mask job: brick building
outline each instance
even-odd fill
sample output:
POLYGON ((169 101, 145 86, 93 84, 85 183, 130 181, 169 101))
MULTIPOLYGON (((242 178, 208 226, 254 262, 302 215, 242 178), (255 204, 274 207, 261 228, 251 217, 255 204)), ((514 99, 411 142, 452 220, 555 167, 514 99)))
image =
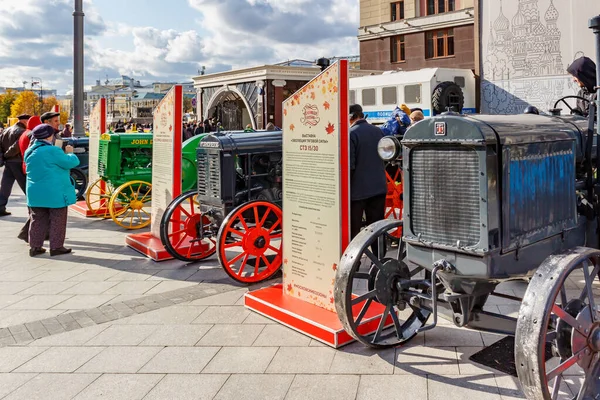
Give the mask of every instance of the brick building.
POLYGON ((360 47, 360 69, 371 70, 411 70, 434 67, 442 67, 475 69, 475 19, 474 0, 360 0, 360 25, 358 36, 360 47))

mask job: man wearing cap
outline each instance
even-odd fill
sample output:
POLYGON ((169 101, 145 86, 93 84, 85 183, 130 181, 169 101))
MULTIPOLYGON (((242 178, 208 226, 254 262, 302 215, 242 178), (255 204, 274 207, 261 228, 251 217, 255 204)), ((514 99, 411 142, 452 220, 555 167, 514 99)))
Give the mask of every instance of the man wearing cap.
POLYGON ((26 130, 26 124, 30 117, 29 115, 21 115, 17 117, 18 121, 15 125, 3 131, 0 137, 0 164, 4 164, 5 168, 0 183, 0 217, 12 214, 6 210, 6 206, 13 187, 16 180, 24 194, 26 190, 26 179, 21 167, 23 159, 18 143, 20 137, 26 130))
POLYGON ((377 127, 367 122, 364 117, 361 105, 356 104, 350 106, 350 169, 351 215, 351 236, 355 237, 360 231, 364 213, 367 225, 371 224, 384 218, 387 187, 384 162, 379 156, 377 149, 379 141, 383 136, 382 131, 377 127))
POLYGON ((47 124, 51 126, 58 134, 59 130, 60 122, 59 116, 60 118, 60 113, 56 112, 47 112, 43 114, 40 117, 42 124, 47 124))

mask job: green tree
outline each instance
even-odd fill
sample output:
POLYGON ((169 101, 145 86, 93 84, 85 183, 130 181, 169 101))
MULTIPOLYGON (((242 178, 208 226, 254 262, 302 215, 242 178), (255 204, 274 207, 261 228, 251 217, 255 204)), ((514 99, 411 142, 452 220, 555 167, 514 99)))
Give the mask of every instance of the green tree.
POLYGON ((192 103, 192 99, 187 97, 184 97, 183 102, 183 112, 185 113, 189 113, 193 111, 192 103))
POLYGON ((9 116, 11 116, 11 107, 14 102, 18 96, 18 92, 9 89, 5 94, 0 95, 0 122, 6 123, 9 116))

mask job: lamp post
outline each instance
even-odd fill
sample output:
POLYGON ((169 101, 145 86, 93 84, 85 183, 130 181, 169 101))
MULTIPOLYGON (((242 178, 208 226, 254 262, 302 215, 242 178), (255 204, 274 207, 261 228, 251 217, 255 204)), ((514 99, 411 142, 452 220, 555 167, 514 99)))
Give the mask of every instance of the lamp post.
MULTIPOLYGON (((43 111, 43 83, 41 78, 36 77, 32 77, 31 86, 32 90, 32 92, 35 85, 39 85, 40 87, 39 100, 40 105, 39 109, 40 115, 43 111)), ((34 115, 36 112, 36 107, 34 102, 34 115)))
POLYGON ((75 0, 73 18, 74 16, 74 90, 73 94, 74 104, 74 120, 73 135, 85 135, 84 126, 84 45, 84 25, 83 0, 75 0))

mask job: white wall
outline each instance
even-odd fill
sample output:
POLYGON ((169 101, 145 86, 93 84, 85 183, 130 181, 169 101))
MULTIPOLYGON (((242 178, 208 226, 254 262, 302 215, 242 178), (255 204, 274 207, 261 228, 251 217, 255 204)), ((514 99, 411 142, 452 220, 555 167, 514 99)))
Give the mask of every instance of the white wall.
POLYGON ((482 55, 481 108, 483 113, 504 114, 521 113, 527 105, 534 105, 544 112, 553 106, 555 101, 562 96, 574 94, 578 91, 566 71, 569 64, 583 54, 596 60, 593 31, 587 27, 590 18, 600 14, 600 0, 481 0, 481 37, 482 55))

